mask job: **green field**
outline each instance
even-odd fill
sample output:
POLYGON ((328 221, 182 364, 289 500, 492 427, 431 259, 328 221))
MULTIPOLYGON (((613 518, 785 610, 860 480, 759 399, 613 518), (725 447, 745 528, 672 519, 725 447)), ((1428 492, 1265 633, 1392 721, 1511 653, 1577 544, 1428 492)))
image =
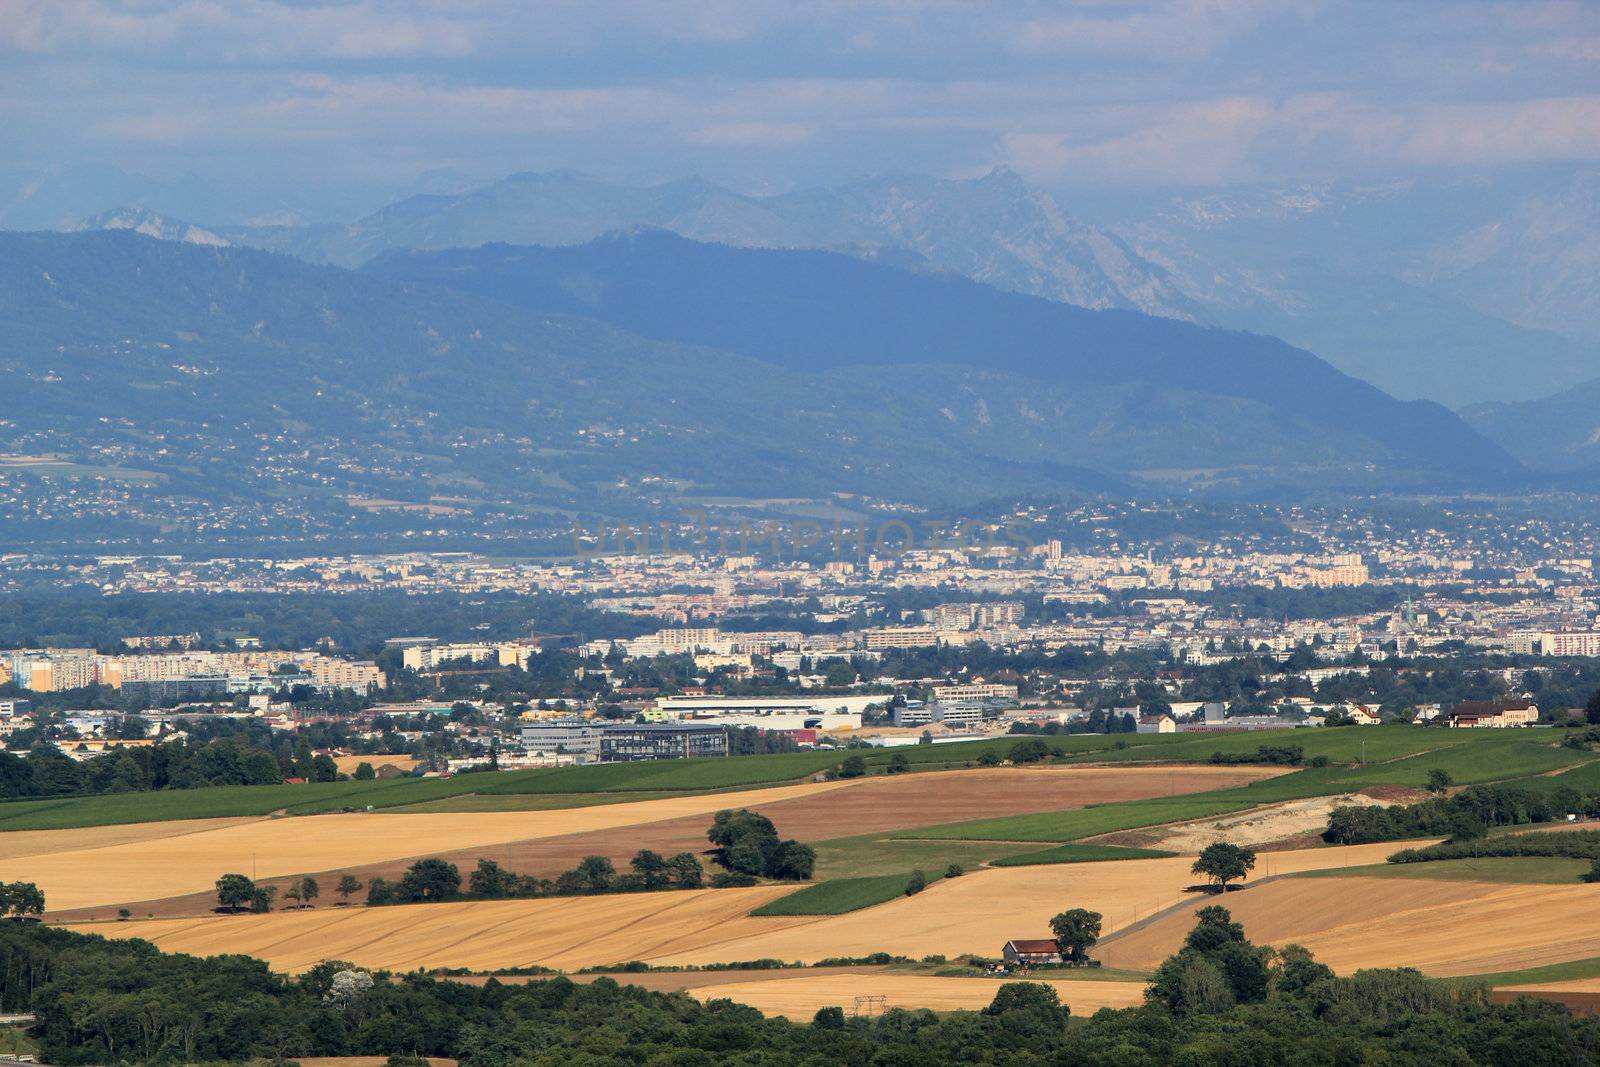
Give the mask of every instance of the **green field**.
MULTIPOLYGON (((1304 729, 1221 735, 1082 735, 1045 738, 1049 746, 1065 751, 1065 763, 1204 761, 1215 751, 1252 752, 1263 743, 1289 741, 1303 746, 1308 757, 1326 754, 1335 765, 1300 771, 1235 789, 940 827, 896 835, 903 838, 1060 842, 1113 831, 1216 815, 1260 805, 1384 784, 1423 785, 1430 770, 1443 769, 1460 785, 1522 777, 1535 789, 1571 784, 1583 791, 1600 790, 1600 764, 1593 753, 1558 748, 1553 732, 1453 731, 1403 726, 1304 729), (1339 765, 1360 759, 1364 745, 1366 764, 1339 765), (1534 777, 1572 767, 1564 774, 1534 777)), ((459 775, 449 779, 400 779, 296 785, 210 787, 205 789, 0 802, 0 831, 81 827, 190 818, 312 814, 365 808, 464 811, 537 810, 596 802, 575 799, 603 794, 631 798, 766 786, 802 780, 859 754, 871 773, 882 773, 900 756, 917 772, 969 767, 987 752, 1003 757, 1021 738, 1009 736, 959 744, 791 753, 743 757, 612 764, 459 775)))
MULTIPOLYGON (((1236 788, 1104 805, 1066 811, 1020 815, 908 830, 895 835, 900 838, 1061 842, 1168 823, 1206 818, 1268 804, 1356 790, 1365 786, 1387 784, 1423 787, 1431 770, 1445 770, 1458 785, 1511 779, 1544 780, 1532 777, 1593 759, 1593 754, 1558 748, 1553 739, 1529 740, 1529 733, 1498 731, 1466 732, 1398 726, 1390 727, 1349 727, 1327 730, 1327 739, 1308 736, 1324 729, 1295 731, 1294 743, 1303 743, 1309 757, 1316 746, 1343 753, 1366 737, 1369 763, 1306 769, 1236 788), (1388 762, 1370 762, 1373 751, 1402 753, 1388 762), (1421 741, 1432 743, 1433 748, 1418 748, 1421 741)), ((1206 741, 1230 742, 1249 752, 1269 738, 1284 738, 1280 730, 1247 735, 1228 735, 1206 741)), ((1533 737, 1549 737, 1543 730, 1533 737)))
POLYGON ((931 874, 944 872, 952 863, 971 871, 986 863, 1017 853, 1034 850, 1034 846, 1021 843, 901 840, 875 834, 820 842, 814 846, 817 855, 816 878, 825 878, 897 874, 919 868, 931 874))
POLYGON ((1486 984, 1492 987, 1535 984, 1595 978, 1600 978, 1600 957, 1591 957, 1519 970, 1497 972, 1443 979, 1448 982, 1475 985, 1486 984))
POLYGON ((1352 877, 1462 881, 1515 884, 1578 884, 1591 867, 1590 861, 1559 857, 1480 857, 1401 864, 1380 864, 1300 872, 1287 877, 1346 878, 1352 877))
POLYGON ((1170 851, 1091 844, 1068 843, 1044 850, 1024 852, 993 860, 992 865, 998 867, 1076 863, 1171 857, 1178 854, 1170 851))
MULTIPOLYGON (((816 883, 761 906, 749 913, 754 916, 793 916, 842 914, 878 905, 903 896, 911 871, 893 874, 834 879, 816 883)), ((942 875, 942 871, 925 874, 930 884, 942 875)))

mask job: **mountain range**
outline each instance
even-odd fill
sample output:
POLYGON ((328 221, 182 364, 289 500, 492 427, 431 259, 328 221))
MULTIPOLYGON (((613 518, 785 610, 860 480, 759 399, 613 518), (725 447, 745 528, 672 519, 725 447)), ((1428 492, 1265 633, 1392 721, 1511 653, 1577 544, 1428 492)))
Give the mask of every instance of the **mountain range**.
MULTIPOLYGON (((836 250, 914 269, 952 272, 1004 289, 1095 309, 1121 309, 1280 336, 1403 399, 1434 399, 1453 407, 1493 400, 1530 400, 1580 383, 1600 373, 1600 293, 1595 290, 1598 173, 1590 170, 1527 191, 1467 180, 1248 188, 1109 211, 1103 225, 1085 222, 1004 168, 965 181, 895 174, 772 196, 749 196, 695 177, 644 188, 619 185, 571 171, 520 174, 464 191, 460 176, 442 175, 426 186, 440 191, 406 197, 348 224, 222 225, 204 217, 151 220, 148 206, 133 211, 144 225, 180 233, 190 226, 228 241, 334 265, 357 267, 388 251, 472 247, 491 242, 569 246, 634 225, 657 227, 700 240, 737 246, 836 250)), ((91 226, 130 217, 126 211, 79 222, 91 226)))
POLYGON ((1278 340, 1122 310, 1094 311, 992 288, 951 273, 907 269, 840 253, 737 248, 646 229, 563 248, 497 246, 435 253, 390 253, 357 272, 246 248, 163 240, 123 230, 0 235, 0 373, 9 388, 0 452, 42 454, 90 468, 149 471, 175 492, 224 508, 244 496, 293 513, 373 497, 503 513, 678 505, 707 497, 830 497, 839 492, 918 504, 954 504, 1016 492, 1201 485, 1254 494, 1307 489, 1489 486, 1517 477, 1513 459, 1436 403, 1399 401, 1278 340))

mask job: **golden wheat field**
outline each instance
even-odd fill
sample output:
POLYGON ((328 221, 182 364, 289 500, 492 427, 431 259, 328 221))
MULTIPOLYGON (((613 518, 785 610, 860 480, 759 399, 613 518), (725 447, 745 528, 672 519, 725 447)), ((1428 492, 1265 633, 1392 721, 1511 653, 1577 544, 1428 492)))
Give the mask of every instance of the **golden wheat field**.
MULTIPOLYGON (((765 958, 805 962, 884 951, 914 957, 971 953, 995 956, 1008 938, 1048 936, 1048 918, 1067 908, 1081 906, 1102 912, 1106 934, 1183 899, 1182 887, 1193 882, 1189 858, 1173 858, 982 870, 936 883, 923 893, 865 910, 836 916, 751 917, 748 911, 793 889, 781 886, 591 897, 339 909, 85 925, 76 928, 116 937, 146 937, 167 950, 202 954, 240 952, 265 958, 277 970, 299 970, 325 958, 341 958, 376 968, 465 967, 480 969, 536 964, 567 969, 640 960, 658 964, 717 963, 765 958)), ((1274 853, 1274 872, 1371 863, 1397 846, 1390 844, 1274 853)), ((1229 894, 1229 902, 1251 895, 1229 894)))
MULTIPOLYGON (((863 1010, 880 1011, 887 1008, 926 1008, 938 1011, 975 1010, 986 1008, 1004 982, 982 978, 930 977, 875 973, 793 977, 692 987, 688 992, 702 1002, 725 997, 772 1015, 783 1016, 796 1021, 809 1021, 819 1008, 838 1005, 851 1014, 859 997, 884 997, 880 1005, 862 1005, 863 1010)), ((1102 1008, 1127 1008, 1143 1003, 1144 982, 1046 980, 1041 983, 1052 986, 1074 1015, 1087 1016, 1102 1008)))
POLYGON ((197 954, 243 953, 265 959, 275 970, 297 972, 325 959, 342 959, 365 967, 407 970, 427 967, 488 969, 538 965, 567 969, 624 962, 716 940, 718 929, 760 905, 793 890, 785 885, 744 888, 525 900, 462 902, 382 907, 323 908, 267 914, 84 924, 69 928, 105 936, 146 938, 167 951, 197 954))
MULTIPOLYGON (((636 825, 850 787, 848 781, 794 785, 732 793, 669 798, 572 809, 519 812, 440 814, 336 814, 244 821, 172 835, 168 827, 157 836, 31 856, 14 874, 40 885, 52 909, 57 911, 151 900, 209 890, 221 873, 236 872, 261 878, 336 870, 388 860, 472 847, 636 825)), ((10 834, 0 834, 0 856, 4 854, 10 834)), ((49 834, 80 834, 75 831, 42 831, 49 834)))
POLYGON ((264 817, 233 817, 122 824, 109 826, 46 830, 12 831, 0 833, 0 860, 10 860, 152 840, 170 838, 262 821, 264 817))
MULTIPOLYGON (((1600 955, 1600 895, 1589 885, 1523 885, 1354 877, 1337 879, 1288 879, 1230 895, 1225 903, 1253 941, 1280 946, 1290 943, 1302 944, 1341 974, 1368 967, 1412 966, 1432 975, 1452 976, 1520 969, 1600 955)), ((1097 950, 1097 954, 1109 967, 1149 968, 1176 949, 1193 922, 1189 912, 1176 913, 1097 950)))

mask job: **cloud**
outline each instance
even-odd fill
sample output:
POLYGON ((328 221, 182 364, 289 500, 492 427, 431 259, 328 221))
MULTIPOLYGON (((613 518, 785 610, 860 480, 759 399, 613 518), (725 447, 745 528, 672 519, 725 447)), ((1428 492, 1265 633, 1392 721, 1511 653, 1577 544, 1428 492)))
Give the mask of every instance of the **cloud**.
POLYGON ((1358 165, 1380 170, 1421 166, 1483 165, 1600 158, 1600 96, 1463 104, 1379 105, 1341 93, 1301 94, 1278 102, 1261 96, 1234 96, 1123 112, 1131 128, 1099 137, 1067 131, 1024 131, 1007 134, 1003 143, 1009 163, 1036 180, 1125 181, 1150 184, 1211 185, 1273 177, 1275 169, 1334 176, 1358 165))
POLYGON ((126 53, 147 53, 153 49, 174 49, 197 58, 359 58, 437 56, 463 56, 473 50, 482 26, 426 4, 409 11, 402 6, 365 2, 292 5, 262 0, 180 0, 150 4, 129 4, 98 0, 64 3, 57 0, 0 0, 0 47, 26 52, 55 53, 89 49, 126 53))
POLYGON ((1207 57, 1239 35, 1255 27, 1265 16, 1291 11, 1291 5, 1264 0, 1172 0, 1156 3, 1143 3, 1110 11, 1100 7, 1089 12, 1032 19, 1022 23, 1011 43, 1014 50, 1025 54, 1119 56, 1140 60, 1182 61, 1207 57))

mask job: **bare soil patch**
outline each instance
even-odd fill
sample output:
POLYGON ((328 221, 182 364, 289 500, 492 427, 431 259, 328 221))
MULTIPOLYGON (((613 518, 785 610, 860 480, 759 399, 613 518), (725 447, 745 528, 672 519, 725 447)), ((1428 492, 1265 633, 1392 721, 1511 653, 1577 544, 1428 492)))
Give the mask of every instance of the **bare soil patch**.
MULTIPOLYGON (((1350 794, 1340 796, 1312 798, 1287 802, 1270 807, 1141 831, 1137 835, 1142 843, 1137 847, 1151 847, 1187 854, 1196 854, 1211 844, 1224 841, 1243 846, 1256 848, 1289 839, 1305 840, 1319 834, 1327 825, 1332 810, 1337 807, 1363 803, 1387 807, 1391 802, 1350 794)), ((1089 840, 1106 843, 1124 843, 1109 839, 1135 836, 1127 834, 1115 834, 1089 840)))

